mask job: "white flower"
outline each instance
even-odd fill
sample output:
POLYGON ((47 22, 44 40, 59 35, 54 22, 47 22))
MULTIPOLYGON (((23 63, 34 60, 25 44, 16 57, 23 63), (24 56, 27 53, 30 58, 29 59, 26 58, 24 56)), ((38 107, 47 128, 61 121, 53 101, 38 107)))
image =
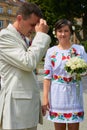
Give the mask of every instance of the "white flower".
POLYGON ((80 79, 80 75, 86 72, 87 72, 87 64, 84 60, 77 56, 78 57, 73 57, 68 60, 67 61, 65 65, 65 69, 69 74, 73 75, 75 72, 76 76, 77 74, 80 79))
POLYGON ((72 30, 75 31, 75 26, 72 26, 72 30))
POLYGON ((75 70, 76 66, 74 65, 72 65, 71 68, 73 70, 75 70))
POLYGON ((53 31, 53 35, 55 35, 55 31, 53 31))
POLYGON ((55 29, 53 27, 53 32, 52 32, 55 38, 56 38, 56 36, 55 29))

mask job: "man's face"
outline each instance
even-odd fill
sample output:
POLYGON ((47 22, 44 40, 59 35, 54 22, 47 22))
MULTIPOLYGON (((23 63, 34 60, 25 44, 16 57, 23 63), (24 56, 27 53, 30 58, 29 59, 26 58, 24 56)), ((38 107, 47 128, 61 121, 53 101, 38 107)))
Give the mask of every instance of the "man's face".
POLYGON ((21 16, 19 22, 18 20, 19 24, 18 25, 20 26, 18 27, 20 32, 26 36, 30 36, 32 32, 35 32, 35 27, 38 22, 39 22, 40 18, 34 14, 31 14, 29 18, 25 20, 21 17, 23 16, 21 16))

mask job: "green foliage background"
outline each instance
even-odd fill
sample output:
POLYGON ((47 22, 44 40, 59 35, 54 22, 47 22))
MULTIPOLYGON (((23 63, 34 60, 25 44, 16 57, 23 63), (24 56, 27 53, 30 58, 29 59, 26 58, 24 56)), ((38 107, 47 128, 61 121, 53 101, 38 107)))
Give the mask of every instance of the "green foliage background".
POLYGON ((54 25, 56 21, 62 18, 66 18, 70 20, 71 22, 72 20, 72 22, 75 27, 75 33, 78 39, 83 46, 84 44, 84 46, 87 51, 87 0, 28 0, 29 2, 33 2, 37 4, 41 9, 43 13, 44 18, 46 19, 49 26, 50 26, 49 33, 52 38, 52 42, 51 45, 52 47, 55 43, 56 45, 56 40, 53 35, 52 33, 54 25), (82 20, 82 25, 78 25, 75 19, 76 17, 76 19, 81 18, 82 20), (80 33, 81 29, 83 32, 83 37, 81 37, 80 33))

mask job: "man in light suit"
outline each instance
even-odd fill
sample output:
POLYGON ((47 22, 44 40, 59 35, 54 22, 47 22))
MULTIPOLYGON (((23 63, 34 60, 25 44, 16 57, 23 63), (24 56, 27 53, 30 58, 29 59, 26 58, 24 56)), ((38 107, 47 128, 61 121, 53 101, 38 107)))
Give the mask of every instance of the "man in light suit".
POLYGON ((48 26, 45 20, 43 19, 42 18, 42 14, 40 9, 35 4, 31 3, 24 3, 24 4, 20 6, 18 11, 17 12, 16 20, 13 24, 9 24, 7 28, 3 29, 0 33, 0 71, 1 81, 0 102, 0 124, 2 129, 8 129, 12 130, 12 129, 16 130, 18 129, 23 130, 21 129, 35 130, 37 129, 37 125, 39 122, 42 123, 42 118, 40 100, 40 94, 37 86, 37 82, 34 74, 33 71, 36 67, 39 62, 44 55, 51 41, 50 37, 47 34, 48 30, 48 26), (34 38, 31 46, 29 48, 25 42, 26 40, 25 36, 29 36, 33 31, 36 31, 36 34, 34 38))

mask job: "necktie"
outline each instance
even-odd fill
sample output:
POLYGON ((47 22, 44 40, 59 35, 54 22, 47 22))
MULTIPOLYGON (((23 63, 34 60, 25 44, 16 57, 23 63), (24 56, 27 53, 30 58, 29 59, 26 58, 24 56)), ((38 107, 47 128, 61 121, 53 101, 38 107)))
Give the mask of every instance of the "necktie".
POLYGON ((21 32, 17 30, 20 34, 22 38, 25 42, 28 48, 29 44, 26 39, 26 38, 21 32))

